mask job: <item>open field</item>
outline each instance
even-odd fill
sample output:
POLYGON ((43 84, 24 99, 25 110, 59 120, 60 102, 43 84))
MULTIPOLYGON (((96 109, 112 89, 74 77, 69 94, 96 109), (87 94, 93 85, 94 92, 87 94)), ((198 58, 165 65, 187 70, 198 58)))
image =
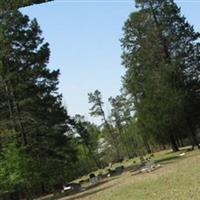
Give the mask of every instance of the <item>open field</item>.
POLYGON ((187 152, 185 156, 181 157, 179 156, 180 152, 176 153, 164 152, 160 152, 155 155, 155 160, 162 164, 162 167, 153 172, 140 174, 136 174, 130 170, 126 172, 120 176, 109 179, 104 183, 94 188, 84 192, 68 197, 60 198, 60 200, 126 200, 153 200, 151 199, 160 200, 200 200, 200 152, 197 150, 192 152, 187 152))

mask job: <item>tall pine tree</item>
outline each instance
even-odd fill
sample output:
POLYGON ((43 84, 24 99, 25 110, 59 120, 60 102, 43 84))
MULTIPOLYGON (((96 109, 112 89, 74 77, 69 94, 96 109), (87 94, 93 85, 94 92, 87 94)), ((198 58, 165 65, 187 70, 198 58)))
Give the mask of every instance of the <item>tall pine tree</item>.
MULTIPOLYGON (((68 180, 72 179, 70 172, 73 164, 76 160, 76 152, 72 144, 70 136, 66 136, 66 132, 70 130, 69 123, 70 119, 66 111, 62 105, 62 97, 58 92, 58 82, 59 70, 55 70, 51 71, 47 68, 50 52, 48 43, 44 43, 44 39, 41 36, 41 30, 36 20, 30 21, 28 17, 23 15, 18 11, 2 13, 0 20, 1 34, 0 41, 1 45, 0 52, 0 108, 0 130, 8 131, 14 133, 9 143, 14 143, 14 147, 9 145, 3 148, 9 148, 13 151, 17 148, 16 152, 19 152, 18 156, 24 156, 29 164, 19 169, 25 169, 32 172, 31 177, 29 172, 26 177, 22 177, 24 181, 22 185, 21 179, 15 183, 13 187, 21 188, 25 190, 27 195, 32 195, 39 186, 44 191, 48 188, 53 188, 57 183, 61 184, 68 180)), ((5 151, 2 155, 2 161, 8 162, 5 151)), ((1 142, 6 141, 8 137, 5 133, 1 142)))
POLYGON ((136 113, 141 129, 144 134, 152 133, 160 141, 170 141, 174 150, 178 150, 178 138, 183 136, 182 132, 187 129, 189 137, 191 137, 193 145, 198 145, 197 137, 195 132, 198 125, 199 116, 196 112, 192 114, 191 110, 199 110, 198 101, 199 103, 199 92, 197 89, 199 86, 199 60, 198 51, 199 53, 198 43, 199 33, 196 33, 192 27, 181 14, 180 10, 173 0, 167 0, 163 1, 155 0, 136 0, 136 5, 139 10, 131 14, 124 27, 124 36, 122 40, 122 46, 124 51, 122 57, 123 63, 127 70, 124 79, 124 85, 133 96, 136 108, 136 113))

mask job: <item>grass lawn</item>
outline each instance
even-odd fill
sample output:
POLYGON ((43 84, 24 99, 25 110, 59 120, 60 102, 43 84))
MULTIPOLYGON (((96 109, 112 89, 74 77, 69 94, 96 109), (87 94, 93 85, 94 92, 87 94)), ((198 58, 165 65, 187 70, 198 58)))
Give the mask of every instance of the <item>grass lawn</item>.
MULTIPOLYGON (((155 200, 200 200, 200 150, 195 150, 197 151, 187 152, 185 156, 182 157, 178 156, 180 152, 178 153, 171 153, 167 151, 160 152, 155 155, 155 160, 161 164, 162 164, 162 167, 152 172, 148 173, 139 174, 135 175, 135 173, 130 171, 125 172, 120 176, 109 179, 106 183, 100 185, 94 188, 78 194, 76 195, 62 198, 59 200, 155 200)), ((130 166, 130 162, 126 165, 130 166)))

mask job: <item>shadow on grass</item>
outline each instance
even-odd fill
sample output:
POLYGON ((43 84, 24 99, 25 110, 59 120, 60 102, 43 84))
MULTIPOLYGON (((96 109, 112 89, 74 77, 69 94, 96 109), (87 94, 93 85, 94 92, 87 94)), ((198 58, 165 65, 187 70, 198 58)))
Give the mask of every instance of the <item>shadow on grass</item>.
POLYGON ((141 168, 141 164, 135 164, 133 165, 132 165, 126 168, 125 171, 134 172, 141 168))
POLYGON ((186 152, 191 148, 187 147, 189 148, 181 149, 180 147, 179 151, 175 152, 171 150, 170 150, 164 154, 167 155, 177 153, 181 153, 186 152))
POLYGON ((77 193, 69 194, 68 195, 62 194, 56 197, 51 198, 48 200, 53 200, 58 199, 58 200, 62 198, 66 198, 68 200, 73 200, 89 196, 102 191, 112 187, 115 185, 112 185, 98 189, 95 190, 96 187, 97 188, 102 185, 111 181, 119 178, 119 176, 117 176, 106 180, 102 180, 102 181, 94 185, 91 185, 87 187, 84 188, 86 189, 82 192, 77 193), (92 190, 93 188, 94 190, 92 190))
MULTIPOLYGON (((159 167, 152 170, 149 172, 154 171, 165 165, 176 162, 176 161, 181 159, 185 157, 185 156, 183 157, 179 156, 179 154, 174 155, 174 152, 171 152, 172 155, 170 156, 168 155, 168 157, 163 157, 158 159, 158 158, 154 160, 155 165, 156 164, 160 164, 160 167, 159 165, 156 166, 159 166, 159 167)), ((131 176, 140 175, 138 174, 143 174, 143 172, 140 172, 140 168, 141 170, 144 166, 137 164, 139 165, 131 166, 129 170, 129 171, 133 173, 132 174, 131 176)), ((179 153, 182 153, 186 151, 184 151, 179 151, 179 153)), ((166 155, 169 154, 170 153, 166 153, 166 155)))
POLYGON ((85 187, 86 191, 97 187, 111 181, 119 178, 120 175, 116 175, 116 176, 110 178, 106 180, 102 180, 102 181, 94 185, 91 185, 87 187, 85 187))
MULTIPOLYGON (((175 162, 176 160, 180 160, 186 158, 187 156, 187 158, 192 156, 195 154, 189 154, 189 152, 194 152, 195 150, 190 149, 192 148, 186 147, 188 148, 180 149, 180 151, 176 152, 178 154, 171 156, 170 156, 166 158, 161 158, 155 161, 157 164, 158 162, 162 164, 167 164, 175 162), (184 153, 187 155, 180 156, 180 154, 181 154, 184 153)), ((166 154, 170 155, 168 154, 174 154, 174 152, 171 152, 166 154)))
POLYGON ((170 162, 175 161, 177 161, 175 160, 182 158, 180 156, 176 155, 173 156, 164 158, 157 159, 155 162, 156 163, 164 164, 168 162, 168 161, 172 161, 170 162))
POLYGON ((97 193, 108 189, 113 187, 114 185, 113 183, 112 185, 98 189, 97 190, 89 191, 89 190, 81 194, 81 193, 78 195, 70 197, 66 196, 67 200, 75 200, 90 196, 97 193))

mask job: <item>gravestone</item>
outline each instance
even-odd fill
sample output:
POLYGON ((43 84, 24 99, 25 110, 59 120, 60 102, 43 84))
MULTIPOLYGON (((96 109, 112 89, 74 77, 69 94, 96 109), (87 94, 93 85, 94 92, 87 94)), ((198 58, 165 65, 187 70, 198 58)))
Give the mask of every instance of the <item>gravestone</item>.
POLYGON ((119 175, 123 173, 124 171, 124 166, 122 165, 123 166, 116 167, 115 170, 116 175, 119 175))
POLYGON ((76 183, 67 183, 69 184, 65 184, 63 187, 63 192, 68 195, 74 194, 82 191, 82 188, 80 184, 76 183))
POLYGON ((93 186, 94 185, 98 183, 98 179, 95 174, 93 174, 93 173, 89 175, 90 182, 93 186))
POLYGON ((107 177, 110 177, 119 175, 123 173, 124 171, 124 166, 123 165, 118 167, 116 167, 113 171, 112 169, 108 169, 108 172, 107 177))

